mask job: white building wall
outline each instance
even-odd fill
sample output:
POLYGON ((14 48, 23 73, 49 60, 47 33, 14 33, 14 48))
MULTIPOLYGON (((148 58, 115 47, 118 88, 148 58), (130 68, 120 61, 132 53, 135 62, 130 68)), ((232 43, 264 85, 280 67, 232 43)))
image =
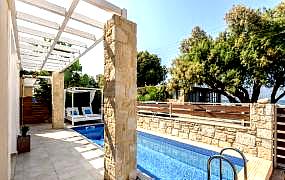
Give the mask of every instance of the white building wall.
MULTIPOLYGON (((17 136, 19 133, 19 121, 20 115, 19 108, 19 99, 20 93, 19 95, 20 84, 19 71, 18 58, 16 50, 16 45, 15 40, 13 34, 13 30, 12 26, 10 26, 10 35, 11 33, 10 40, 10 55, 9 62, 8 67, 9 65, 8 77, 9 85, 8 98, 9 104, 9 134, 9 150, 10 154, 17 153, 17 136)), ((10 20, 11 25, 12 24, 12 21, 10 20)))
POLYGON ((9 180, 11 172, 10 163, 10 158, 11 153, 16 153, 16 145, 17 135, 19 131, 19 69, 17 66, 18 59, 17 57, 15 44, 13 36, 13 32, 12 25, 10 8, 7 0, 0 0, 0 79, 0 143, 0 180, 9 180))
POLYGON ((0 84, 0 180, 9 180, 10 162, 8 148, 8 128, 9 130, 8 121, 8 112, 9 108, 8 97, 8 72, 9 50, 10 52, 9 45, 9 25, 10 27, 9 20, 9 11, 8 4, 6 0, 0 0, 0 79, 1 77, 0 84))

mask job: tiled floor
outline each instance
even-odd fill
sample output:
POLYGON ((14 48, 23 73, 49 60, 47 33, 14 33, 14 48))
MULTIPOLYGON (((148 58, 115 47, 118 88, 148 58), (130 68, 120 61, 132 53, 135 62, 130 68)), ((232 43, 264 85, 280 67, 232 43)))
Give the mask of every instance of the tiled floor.
POLYGON ((16 163, 14 171, 14 178, 11 180, 98 180, 103 179, 104 168, 103 165, 103 151, 99 148, 86 140, 76 133, 70 130, 52 130, 50 124, 43 124, 31 126, 31 152, 20 154, 16 156, 16 163))

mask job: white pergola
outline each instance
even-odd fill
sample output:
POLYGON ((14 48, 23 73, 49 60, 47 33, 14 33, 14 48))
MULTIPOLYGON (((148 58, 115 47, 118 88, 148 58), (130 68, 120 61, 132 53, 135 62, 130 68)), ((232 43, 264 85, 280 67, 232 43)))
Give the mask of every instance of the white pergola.
POLYGON ((12 4, 12 18, 14 35, 17 49, 17 53, 20 60, 20 65, 23 70, 34 71, 39 71, 43 70, 50 71, 57 71, 62 72, 80 58, 97 45, 103 40, 103 30, 104 24, 114 13, 125 18, 127 17, 127 13, 126 9, 122 9, 115 5, 104 0, 65 0, 61 1, 57 0, 14 0, 12 4))

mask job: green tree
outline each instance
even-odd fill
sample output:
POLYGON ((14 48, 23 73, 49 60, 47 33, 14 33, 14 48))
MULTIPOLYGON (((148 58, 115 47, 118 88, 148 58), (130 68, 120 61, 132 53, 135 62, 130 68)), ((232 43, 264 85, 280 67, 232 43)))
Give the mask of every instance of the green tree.
MULTIPOLYGON (((51 105, 52 100, 51 89, 51 84, 48 83, 48 79, 44 79, 42 78, 40 79, 39 80, 39 87, 35 88, 35 97, 38 99, 42 102, 46 104, 48 108, 50 113, 52 112, 52 103, 51 105)), ((44 72, 43 74, 45 74, 44 72)))
POLYGON ((183 88, 190 91, 192 85, 197 84, 205 84, 215 91, 224 95, 232 102, 256 102, 259 97, 261 86, 272 88, 271 97, 271 102, 275 103, 285 95, 285 92, 277 95, 277 92, 283 89, 285 85, 285 24, 284 11, 285 3, 283 2, 273 9, 251 9, 241 5, 235 6, 226 14, 225 19, 227 23, 227 27, 225 32, 221 32, 217 38, 213 39, 198 27, 194 28, 190 37, 182 41, 180 49, 182 53, 173 62, 171 69, 172 78, 170 81, 170 88, 183 88))
POLYGON ((100 74, 96 75, 96 82, 100 88, 103 88, 104 86, 104 75, 103 74, 100 74))
POLYGON ((137 86, 140 87, 147 85, 156 85, 160 83, 165 80, 167 72, 167 71, 166 67, 161 65, 161 60, 157 55, 153 54, 151 54, 147 51, 142 51, 137 54, 137 86))
POLYGON ((65 70, 64 74, 64 78, 65 88, 72 87, 98 87, 98 86, 94 78, 85 74, 82 75, 82 67, 78 59, 77 61, 68 68, 65 70))

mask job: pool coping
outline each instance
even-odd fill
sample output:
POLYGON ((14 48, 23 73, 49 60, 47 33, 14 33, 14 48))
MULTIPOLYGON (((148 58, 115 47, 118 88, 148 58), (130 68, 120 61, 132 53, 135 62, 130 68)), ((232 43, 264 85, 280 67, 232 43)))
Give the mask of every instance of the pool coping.
MULTIPOLYGON (((248 180, 266 180, 270 179, 270 177, 273 171, 273 162, 271 161, 255 157, 249 154, 243 154, 245 155, 247 160, 248 160, 247 165, 247 172, 248 180)), ((223 149, 223 148, 203 143, 180 138, 153 131, 147 130, 141 128, 137 128, 137 130, 143 132, 158 136, 165 138, 183 143, 192 145, 200 148, 207 149, 214 151, 218 153, 223 149)), ((239 154, 233 151, 226 151, 225 154, 233 156, 239 158, 241 158, 239 154)), ((238 174, 238 179, 244 179, 244 168, 242 168, 240 172, 238 174)))

